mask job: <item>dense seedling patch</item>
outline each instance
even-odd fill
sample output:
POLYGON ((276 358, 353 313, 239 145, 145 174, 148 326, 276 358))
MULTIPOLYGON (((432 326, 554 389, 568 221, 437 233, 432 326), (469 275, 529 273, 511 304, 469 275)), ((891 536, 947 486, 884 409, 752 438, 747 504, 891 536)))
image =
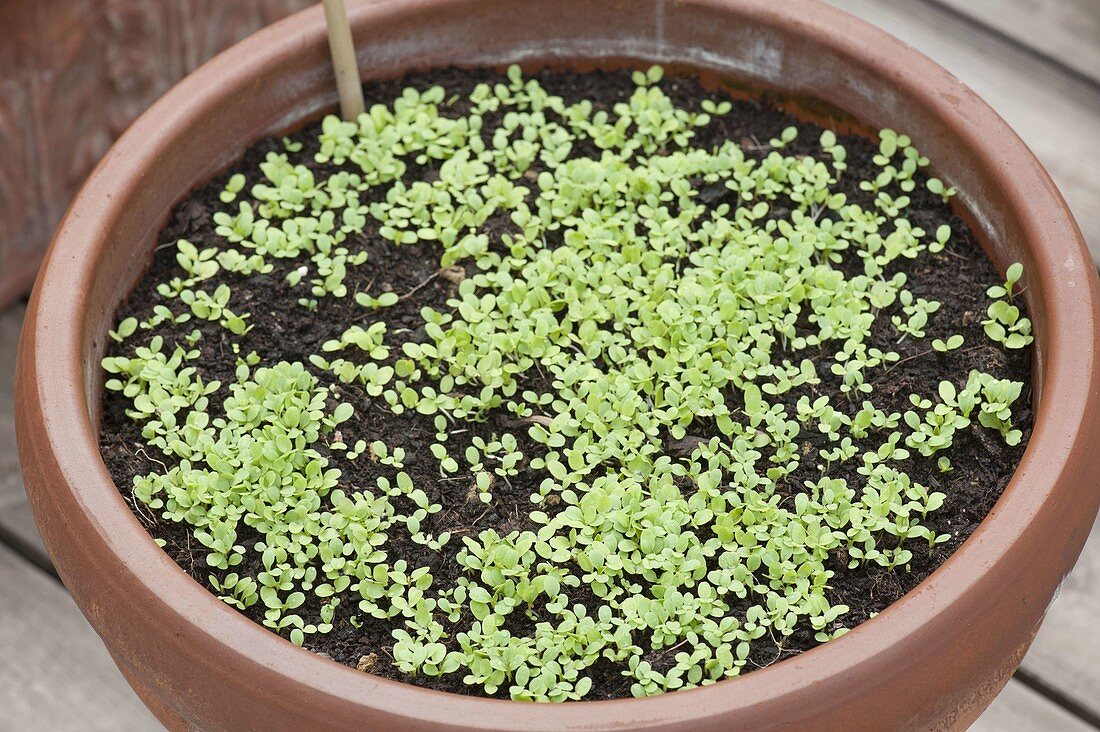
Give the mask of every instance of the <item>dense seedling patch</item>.
POLYGON ((731 113, 732 102, 709 97, 690 107, 673 102, 657 68, 637 73, 622 100, 566 99, 517 71, 452 98, 442 87, 410 88, 351 123, 328 117, 314 137, 287 139, 258 166, 227 177, 211 222, 217 246, 174 240, 174 272, 157 280, 153 304, 119 322, 105 367, 110 399, 140 431, 144 461, 129 465, 134 505, 154 526, 183 525, 203 568, 192 568, 221 598, 299 644, 320 648, 326 636, 381 638, 358 665, 518 699, 563 700, 628 693, 638 696, 714 682, 778 658, 788 642, 825 642, 851 627, 851 608, 836 597, 834 577, 871 568, 897 573, 959 535, 935 528, 960 439, 1017 447, 1029 428, 1017 412, 1024 386, 996 366, 1031 343, 1031 325, 1015 299, 1022 268, 1013 265, 966 336, 960 323, 936 322, 945 307, 903 269, 949 251, 958 235, 950 220, 914 221, 906 217, 914 197, 948 200, 955 191, 920 171, 928 164, 905 135, 881 131, 872 176, 849 182, 848 148, 828 129, 807 143, 796 126, 775 128, 770 139, 696 143, 731 113), (284 311, 312 314, 320 337, 289 359, 260 331, 277 327, 280 313, 250 311, 259 283, 278 291, 284 311), (889 372, 916 358, 944 362, 975 350, 994 354, 986 363, 898 393, 889 372), (432 274, 408 290, 379 286, 394 275, 371 268, 377 253, 400 250, 435 258, 432 274), (406 439, 379 440, 381 422, 421 426, 406 439), (408 306, 429 289, 437 295, 414 310, 408 306))

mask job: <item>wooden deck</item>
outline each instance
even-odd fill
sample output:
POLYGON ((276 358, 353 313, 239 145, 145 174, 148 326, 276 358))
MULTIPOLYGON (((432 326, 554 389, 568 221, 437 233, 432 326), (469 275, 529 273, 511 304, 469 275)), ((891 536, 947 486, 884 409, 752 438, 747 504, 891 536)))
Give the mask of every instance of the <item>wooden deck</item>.
MULTIPOLYGON (((1100 5, 1096 0, 830 0, 833 4, 868 19, 938 60, 991 103, 1044 161, 1073 209, 1096 259, 1100 262, 1100 5)), ((14 440, 11 387, 22 305, 0 315, 0 731, 154 730, 159 727, 122 680, 106 652, 54 575, 30 516, 20 480, 14 440)), ((1100 634, 1095 623, 1100 614, 1100 534, 1097 530, 1050 612, 1019 672, 973 729, 989 732, 1100 730, 1100 634)))

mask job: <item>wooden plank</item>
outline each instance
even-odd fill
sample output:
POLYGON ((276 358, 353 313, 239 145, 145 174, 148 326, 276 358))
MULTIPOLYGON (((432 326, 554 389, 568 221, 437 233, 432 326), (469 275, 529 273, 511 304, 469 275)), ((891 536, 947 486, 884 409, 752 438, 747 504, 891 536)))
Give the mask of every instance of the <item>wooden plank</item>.
POLYGON ((1009 37, 1019 44, 1030 47, 1042 54, 1080 73, 1100 81, 1100 4, 1093 0, 929 0, 934 3, 948 7, 1009 37))
POLYGON ((316 4, 316 0, 260 0, 260 11, 265 25, 272 23, 286 16, 304 9, 312 5, 316 4))
POLYGON ((1011 125, 1042 161, 1069 202, 1097 263, 1100 257, 1100 167, 1094 163, 1100 159, 1100 97, 1092 86, 1072 78, 1050 66, 1036 62, 1032 56, 1008 41, 974 32, 972 24, 936 7, 907 0, 828 0, 831 4, 850 12, 890 32, 940 63, 983 97, 1011 125))
POLYGON ((186 0, 178 4, 182 14, 181 31, 184 69, 189 73, 221 50, 261 28, 261 20, 256 0, 227 3, 220 0, 186 0))
POLYGON ((247 0, 229 3, 219 0, 187 0, 178 4, 182 14, 181 24, 183 59, 186 70, 190 72, 217 53, 267 25, 289 14, 314 4, 317 0, 247 0))
POLYGON ((52 230, 90 170, 133 119, 183 75, 178 48, 177 15, 173 3, 145 0, 106 3, 101 0, 41 0, 25 11, 35 13, 35 26, 40 35, 31 52, 32 95, 30 112, 38 139, 39 180, 45 205, 44 220, 52 230))
POLYGON ((1100 520, 1098 520, 1091 537, 1073 571, 1064 583, 1059 597, 1052 605, 1034 642, 1023 663, 1022 668, 1090 713, 1095 718, 1100 719, 1100 646, 1100 631, 1096 628, 1100 614, 1100 520))
POLYGON ((312 4, 316 0, 178 0, 0 0, 0 139, 0 309, 27 292, 52 231, 88 172, 132 120, 186 73, 222 49, 284 15, 312 4))
POLYGON ((13 387, 18 337, 22 321, 24 308, 21 304, 0 313, 0 505, 24 494, 19 479, 19 466, 15 440, 13 387))
MULTIPOLYGON (((41 192, 35 184, 37 170, 35 129, 30 117, 31 79, 19 60, 27 54, 28 37, 24 34, 8 31, 0 45, 0 310, 27 290, 39 259, 41 245, 46 236, 42 213, 41 192)), ((19 9, 11 2, 0 2, 0 28, 16 29, 19 9)))
POLYGON ((0 537, 4 538, 21 552, 30 555, 38 566, 49 566, 49 559, 30 512, 20 475, 15 437, 12 390, 18 337, 24 310, 21 304, 0 313, 0 537))
POLYGON ((971 732, 1035 732, 1040 730, 1054 732, 1092 732, 1094 728, 1013 678, 994 702, 970 728, 971 732))
POLYGON ((161 729, 128 686, 100 641, 60 584, 28 563, 5 546, 0 545, 0 602, 0 689, 0 728, 12 730, 50 730, 55 732, 126 731, 138 732, 161 729))
POLYGON ((15 476, 16 489, 21 495, 7 503, 0 501, 0 537, 39 568, 52 571, 52 563, 40 536, 26 499, 22 492, 22 485, 15 476))

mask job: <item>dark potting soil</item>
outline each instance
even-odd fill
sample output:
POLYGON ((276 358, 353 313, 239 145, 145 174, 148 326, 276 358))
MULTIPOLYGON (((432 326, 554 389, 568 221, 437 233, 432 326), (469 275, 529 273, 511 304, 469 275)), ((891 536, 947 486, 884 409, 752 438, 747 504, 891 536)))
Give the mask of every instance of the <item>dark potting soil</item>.
MULTIPOLYGON (((894 261, 885 276, 904 271, 914 295, 943 303, 930 320, 927 339, 899 338, 888 317, 901 309, 897 303, 877 318, 869 345, 898 352, 901 361, 869 372, 875 405, 889 413, 910 409, 909 394, 926 392, 943 378, 963 379, 972 368, 1026 384, 1013 409, 1015 426, 1024 432, 1020 445, 1010 448, 995 433, 975 426, 956 435, 953 447, 931 459, 913 452, 909 472, 913 479, 946 495, 946 502, 923 522, 936 533, 953 537, 930 549, 926 542, 910 541, 913 558, 907 571, 870 564, 849 570, 842 549, 833 555, 830 599, 851 608, 837 623, 851 628, 884 609, 922 581, 960 546, 990 511, 1015 469, 1032 430, 1030 348, 1007 352, 993 346, 983 332, 987 288, 1002 280, 960 217, 924 187, 925 176, 919 173, 906 218, 930 232, 946 220, 952 228, 950 243, 943 252, 894 261), (931 350, 930 342, 962 333, 966 346, 946 354, 931 350), (942 474, 935 465, 937 457, 948 456, 955 469, 942 474)), ((395 416, 385 404, 353 386, 340 385, 338 396, 356 407, 348 431, 406 449, 405 472, 443 509, 424 523, 426 533, 452 532, 453 538, 439 553, 412 542, 406 532, 391 532, 386 548, 391 562, 404 557, 411 567, 428 566, 442 587, 451 585, 458 573, 459 538, 492 527, 500 533, 537 528, 529 519, 530 499, 544 475, 529 471, 495 488, 491 505, 482 504, 473 485, 442 477, 428 448, 434 440, 433 417, 410 412, 395 416)), ((285 277, 300 262, 275 259, 275 271, 250 278, 222 272, 206 285, 230 284, 235 312, 249 312, 252 331, 236 338, 214 321, 159 325, 169 351, 196 327, 202 332, 198 370, 203 379, 232 383, 237 357, 230 346, 237 339, 242 356, 255 349, 269 365, 283 360, 304 362, 353 323, 380 317, 358 306, 352 297, 320 297, 315 313, 303 308, 285 277)), ((394 245, 369 226, 346 246, 370 252, 366 265, 348 269, 348 292, 400 293, 400 303, 382 311, 391 343, 426 340, 420 311, 425 305, 445 313, 462 273, 438 269, 438 249, 430 244, 394 245)), ((133 477, 167 469, 161 457, 146 450, 139 426, 125 415, 125 397, 106 391, 100 449, 120 492, 152 536, 163 540, 169 556, 206 588, 209 576, 227 574, 208 567, 188 525, 165 521, 131 495, 133 477)), ((280 137, 258 142, 232 170, 195 191, 176 207, 161 234, 148 271, 118 313, 118 318, 149 313, 153 305, 170 303, 156 292, 156 285, 178 275, 174 243, 184 237, 201 249, 225 246, 211 222, 214 212, 236 210, 218 199, 230 173, 256 170, 268 152, 284 150, 280 137)), ((349 601, 340 604, 332 633, 307 636, 306 647, 350 666, 409 683, 464 694, 484 694, 480 687, 462 684, 462 673, 436 677, 404 675, 391 664, 392 623, 367 617, 358 629, 348 622, 357 605, 349 601)), ((709 148, 732 138, 752 157, 763 158, 771 151, 767 141, 788 125, 799 127, 799 137, 784 150, 790 154, 816 154, 821 128, 798 120, 766 96, 733 102, 732 110, 697 131, 692 145, 709 148)), ((540 73, 540 84, 569 103, 590 98, 598 110, 626 100, 634 87, 628 72, 579 74, 540 73)), ((392 101, 406 87, 444 86, 455 114, 466 113, 466 97, 477 82, 503 80, 496 72, 452 70, 425 73, 366 87, 368 103, 392 101)), ((872 209, 872 194, 859 190, 857 182, 875 176, 877 144, 864 137, 839 135, 848 153, 848 171, 834 188, 865 208, 872 209)), ((529 459, 543 453, 509 415, 498 409, 485 424, 472 423, 451 438, 459 455, 473 436, 513 431, 529 459)), ((319 443, 316 447, 342 474, 342 487, 371 487, 386 469, 369 459, 350 460, 319 443)), ((757 641, 745 673, 817 646, 811 632, 799 631, 773 645, 757 641)), ((594 683, 588 699, 629 697, 631 679, 603 660, 587 671, 594 683)), ((696 108, 703 98, 722 99, 688 78, 666 78, 660 85, 679 107, 696 108)), ((298 157, 321 178, 340 168, 313 162, 320 124, 315 122, 289 137, 305 146, 298 157)), ((839 378, 822 368, 820 386, 803 386, 777 398, 792 412, 800 396, 839 395, 839 378)), ((819 475, 813 460, 806 460, 778 491, 790 496, 819 475)), ((509 618, 509 630, 523 632, 541 619, 538 606, 530 617, 518 611, 509 618)), ((861 484, 854 460, 831 466, 829 475, 861 484)), ((666 648, 646 656, 657 671, 670 668, 678 648, 666 648)), ((500 215, 484 228, 496 246, 513 225, 500 215)), ((738 204, 721 185, 700 190, 704 202, 738 204)), ((523 389, 552 391, 550 382, 535 370, 523 375, 523 389)), ((255 575, 259 557, 251 550, 233 571, 255 575)), ((582 588, 571 592, 571 601, 595 608, 601 603, 582 588)), ((410 164, 405 180, 430 179, 434 171, 410 164)), ((862 261, 853 256, 838 266, 850 277, 862 271, 862 261)), ((309 602, 298 611, 307 622, 318 622, 318 606, 309 602)), ((250 548, 260 537, 241 524, 239 542, 250 548)), ((719 431, 697 423, 693 436, 708 439, 719 431)), ((827 438, 804 429, 814 453, 827 438)), ((262 621, 262 602, 243 612, 257 622, 262 621)), ((588 156, 597 152, 578 144, 573 156, 588 156)), ((222 397, 215 392, 209 411, 216 412, 222 397)), ((785 216, 781 201, 774 203, 774 215, 785 216)), ((323 384, 333 383, 327 374, 314 370, 323 384)), ((365 197, 383 195, 380 186, 365 197)), ((886 192, 900 196, 893 184, 886 192)))

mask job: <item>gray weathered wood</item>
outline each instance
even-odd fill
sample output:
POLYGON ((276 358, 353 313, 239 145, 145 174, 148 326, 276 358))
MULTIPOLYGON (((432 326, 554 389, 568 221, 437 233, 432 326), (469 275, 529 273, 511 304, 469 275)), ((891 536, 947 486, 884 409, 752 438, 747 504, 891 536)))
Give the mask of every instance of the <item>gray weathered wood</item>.
POLYGON ((970 728, 971 732, 1087 732, 1095 729, 1018 681, 1013 678, 989 708, 970 728))
POLYGON ((1100 81, 1100 4, 1093 0, 930 0, 936 3, 949 7, 1053 59, 1078 72, 1100 81))
POLYGON ((1060 595, 1049 610, 1040 631, 1023 663, 1024 669, 1095 715, 1100 718, 1100 641, 1100 631, 1097 624, 1100 620, 1100 520, 1098 520, 1091 537, 1076 566, 1063 585, 1060 595))
MULTIPOLYGON (((41 539, 26 499, 22 494, 22 487, 17 474, 13 478, 14 487, 11 491, 20 493, 5 501, 0 499, 0 535, 7 542, 42 568, 49 569, 51 564, 48 553, 41 539)), ((0 486, 0 490, 5 490, 11 486, 0 486)), ((1 484, 6 477, 0 477, 1 484)))
POLYGON ((0 729, 63 732, 118 731, 136 732, 161 729, 127 685, 100 641, 60 584, 28 563, 5 546, 0 545, 0 636, 0 729))
POLYGON ((0 313, 0 505, 23 494, 21 483, 18 479, 19 473, 18 458, 16 452, 14 421, 14 408, 12 392, 18 336, 23 314, 23 308, 20 304, 0 313))
POLYGON ((1038 63, 1031 55, 1008 42, 976 33, 971 24, 931 5, 904 0, 829 0, 830 4, 840 7, 890 32, 940 63, 983 97, 1021 136, 1051 173, 1077 218, 1096 261, 1100 262, 1100 165, 1095 164, 1100 158, 1100 97, 1092 86, 1069 77, 1050 66, 1038 63))
POLYGON ((314 0, 49 0, 0 0, 0 287, 0 308, 25 292, 55 226, 87 173, 132 120, 187 72, 236 41, 291 12, 315 4, 314 0))

